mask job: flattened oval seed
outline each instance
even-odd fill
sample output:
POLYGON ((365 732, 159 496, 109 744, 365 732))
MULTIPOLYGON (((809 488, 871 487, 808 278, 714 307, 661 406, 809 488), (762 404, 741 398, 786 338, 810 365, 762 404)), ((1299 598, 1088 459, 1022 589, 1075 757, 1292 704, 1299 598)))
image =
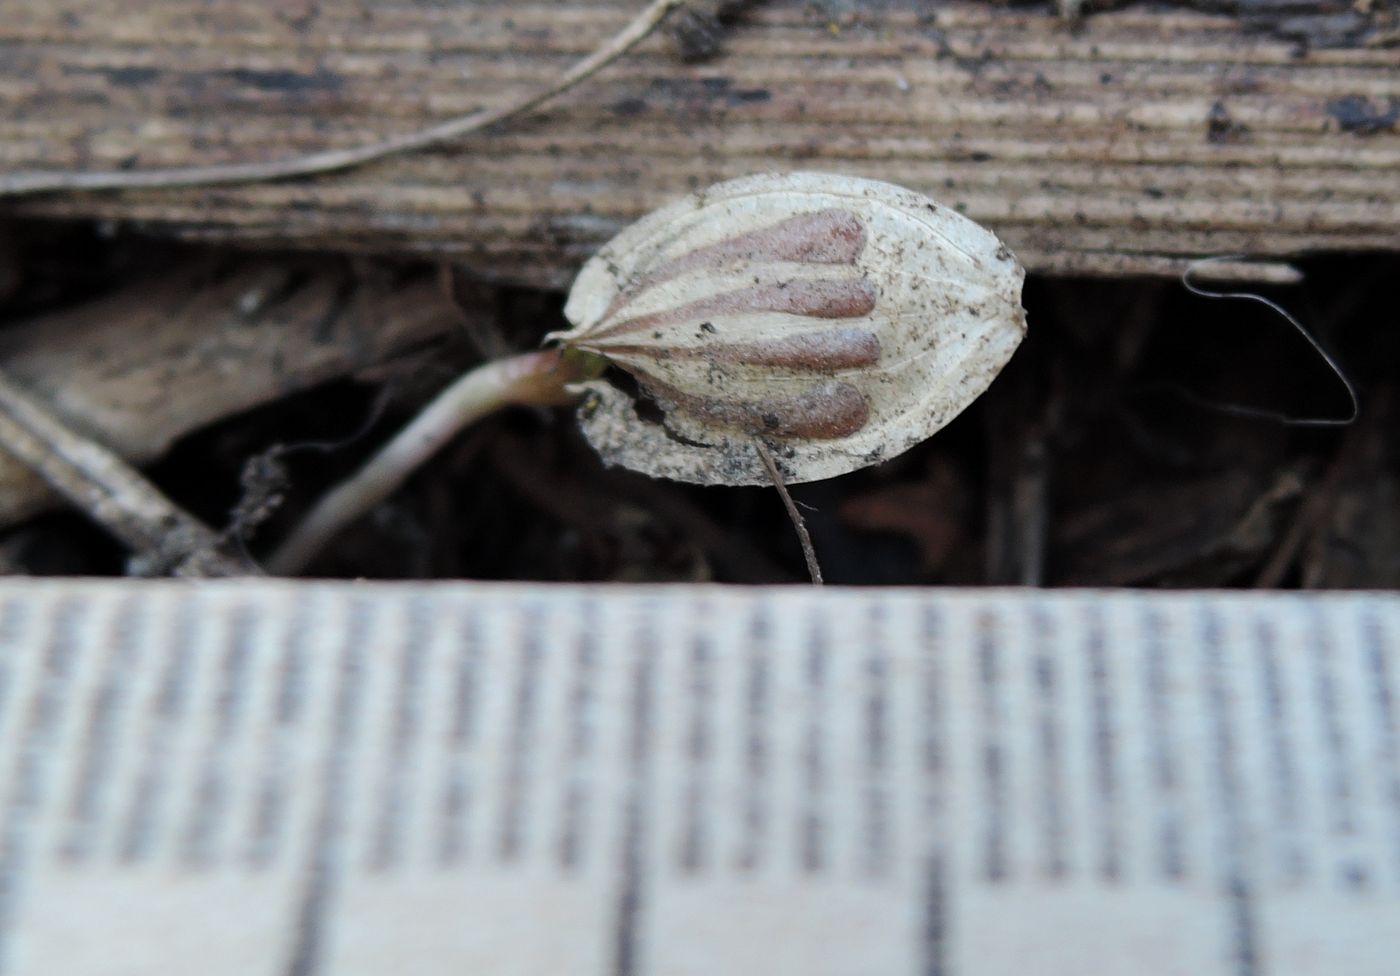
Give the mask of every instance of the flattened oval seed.
POLYGON ((625 230, 582 268, 565 309, 574 328, 550 338, 602 356, 635 377, 664 407, 661 421, 630 408, 630 394, 603 379, 582 385, 593 395, 580 419, 586 435, 608 461, 658 476, 699 483, 762 484, 769 480, 751 438, 781 443, 781 474, 792 483, 834 476, 898 455, 943 426, 986 388, 1017 347, 1027 327, 1019 299, 1024 272, 1004 244, 982 227, 918 194, 886 183, 830 174, 796 173, 757 176, 726 182, 665 207, 625 230))

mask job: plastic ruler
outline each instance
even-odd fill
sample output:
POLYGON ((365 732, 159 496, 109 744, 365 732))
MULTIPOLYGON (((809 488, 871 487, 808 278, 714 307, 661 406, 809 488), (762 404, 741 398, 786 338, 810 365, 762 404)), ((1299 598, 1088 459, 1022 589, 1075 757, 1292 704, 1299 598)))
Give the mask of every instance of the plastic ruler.
POLYGON ((959 974, 1292 974, 1400 974, 1400 599, 1391 595, 1247 595, 690 588, 10 582, 0 586, 0 974, 283 975, 333 974, 955 976, 959 974))

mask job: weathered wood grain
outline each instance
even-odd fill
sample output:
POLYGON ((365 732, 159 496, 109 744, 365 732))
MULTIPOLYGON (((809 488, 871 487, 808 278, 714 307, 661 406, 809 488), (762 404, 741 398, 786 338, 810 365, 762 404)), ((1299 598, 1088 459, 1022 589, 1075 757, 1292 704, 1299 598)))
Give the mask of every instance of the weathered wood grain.
MULTIPOLYGON (((244 187, 66 195, 0 200, 0 214, 111 218, 194 238, 333 249, 450 255, 486 277, 559 286, 607 236, 673 195, 731 176, 774 169, 817 168, 892 180, 935 196, 996 230, 1034 271, 1175 274, 1184 259, 1203 254, 1285 255, 1334 250, 1400 249, 1400 52, 1385 2, 1259 27, 1258 17, 1134 6, 1067 21, 1051 10, 918 0, 769 0, 746 5, 715 59, 691 65, 662 37, 541 112, 488 133, 332 176, 244 187), (1298 40, 1330 23, 1323 48, 1298 40)), ((6 0, 0 27, 0 169, 151 167, 283 157, 405 131, 521 95, 581 57, 641 8, 640 0, 295 0, 274 4, 253 0, 6 0)))

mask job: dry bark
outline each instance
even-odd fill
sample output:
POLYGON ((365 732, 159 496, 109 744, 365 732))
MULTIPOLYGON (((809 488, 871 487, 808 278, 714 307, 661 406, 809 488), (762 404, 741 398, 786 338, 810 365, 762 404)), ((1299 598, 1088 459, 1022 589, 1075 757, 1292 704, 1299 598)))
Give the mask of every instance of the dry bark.
MULTIPOLYGON (((463 315, 432 275, 401 281, 387 270, 355 272, 344 261, 302 257, 276 260, 198 258, 158 279, 137 282, 110 297, 6 327, 0 334, 0 364, 62 421, 136 465, 154 460, 178 437, 205 424, 418 347, 458 325, 463 315)), ((9 525, 58 501, 42 480, 16 458, 0 452, 0 526, 9 525)))
MULTIPOLYGON (((772 169, 814 168, 888 179, 936 196, 996 230, 1033 271, 1176 274, 1186 256, 1231 252, 1279 256, 1327 250, 1400 249, 1400 59, 1393 10, 1387 3, 1211 3, 1214 13, 1188 7, 1125 8, 1068 19, 1048 9, 910 0, 772 0, 746 5, 715 59, 690 64, 662 37, 539 113, 497 130, 332 176, 243 187, 60 195, 0 201, 0 213, 120 219, 190 237, 311 247, 451 254, 484 276, 560 286, 602 240, 668 197, 723 178, 772 169)), ((277 158, 403 133, 463 112, 505 103, 552 78, 620 27, 641 5, 633 0, 466 0, 446 6, 399 0, 325 0, 268 4, 239 1, 9 0, 0 27, 0 169, 173 166, 277 158)))

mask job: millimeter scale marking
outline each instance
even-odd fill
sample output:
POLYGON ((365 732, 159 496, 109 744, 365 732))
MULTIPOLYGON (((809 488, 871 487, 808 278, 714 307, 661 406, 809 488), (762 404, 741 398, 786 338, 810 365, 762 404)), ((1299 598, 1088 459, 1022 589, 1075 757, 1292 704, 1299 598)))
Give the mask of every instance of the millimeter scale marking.
POLYGON ((71 974, 493 974, 919 976, 1123 973, 1392 976, 1400 965, 1400 596, 1378 594, 1287 595, 411 585, 10 581, 0 586, 0 975, 71 974))

